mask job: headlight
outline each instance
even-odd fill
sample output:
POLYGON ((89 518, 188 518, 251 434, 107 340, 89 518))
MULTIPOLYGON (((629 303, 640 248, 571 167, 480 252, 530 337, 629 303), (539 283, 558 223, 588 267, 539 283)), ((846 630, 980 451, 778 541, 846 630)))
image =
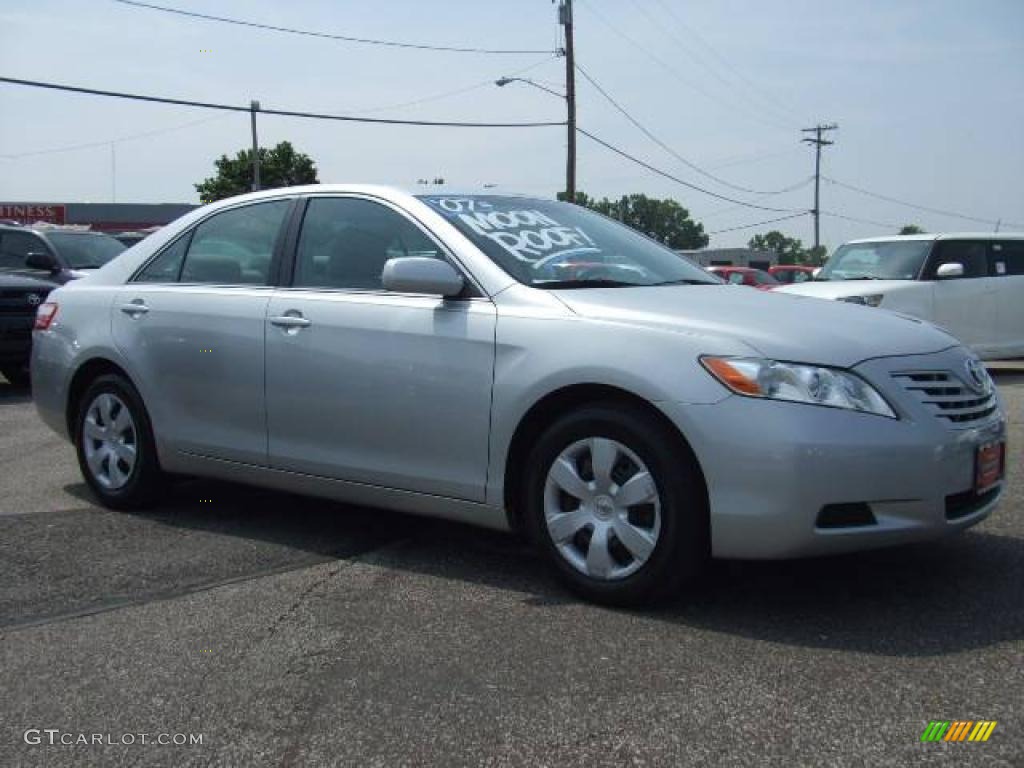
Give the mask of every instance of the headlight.
POLYGON ((859 295, 843 297, 839 297, 838 300, 841 301, 873 307, 878 307, 884 298, 884 294, 872 294, 868 295, 859 295))
POLYGON ((703 357, 700 362, 716 379, 733 392, 745 396, 780 400, 840 408, 896 418, 896 414, 881 395, 865 381, 855 374, 833 368, 787 363, 755 358, 703 357))

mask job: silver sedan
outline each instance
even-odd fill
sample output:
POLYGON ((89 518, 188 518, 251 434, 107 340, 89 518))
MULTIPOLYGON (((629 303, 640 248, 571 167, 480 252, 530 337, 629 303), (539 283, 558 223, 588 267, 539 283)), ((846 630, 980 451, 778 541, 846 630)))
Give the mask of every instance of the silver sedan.
POLYGON ((208 205, 171 224, 91 275, 52 293, 37 315, 32 366, 34 397, 43 420, 75 443, 85 480, 104 504, 121 509, 155 502, 169 473, 222 478, 528 533, 572 587, 592 599, 621 604, 650 600, 697 582, 706 557, 779 558, 838 552, 931 538, 974 525, 993 509, 1003 489, 1006 423, 998 393, 977 358, 944 331, 918 320, 860 306, 758 292, 730 286, 650 239, 581 207, 541 199, 487 195, 414 195, 384 187, 326 185, 261 192, 208 205))

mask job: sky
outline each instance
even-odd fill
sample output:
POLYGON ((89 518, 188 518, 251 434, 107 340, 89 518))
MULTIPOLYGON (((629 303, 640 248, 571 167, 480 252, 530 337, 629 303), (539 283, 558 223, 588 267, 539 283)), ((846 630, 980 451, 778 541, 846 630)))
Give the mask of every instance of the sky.
MULTIPOLYGON (((955 231, 1024 230, 1024 0, 575 0, 576 63, 672 154, 646 136, 582 77, 577 78, 579 127, 712 196, 644 169, 580 136, 577 187, 596 197, 639 193, 676 199, 711 233, 711 247, 743 246, 754 233, 776 228, 809 244, 814 240, 810 215, 753 227, 749 226, 813 207, 813 152, 800 129, 823 123, 839 124, 822 156, 824 177, 894 199, 991 221, 977 222, 889 203, 823 179, 821 209, 846 217, 821 216, 821 239, 830 249, 853 237, 889 234, 909 222, 933 231, 955 231)), ((106 0, 0 1, 0 76, 238 105, 257 99, 267 108, 411 119, 471 121, 563 121, 565 101, 521 81, 498 89, 492 81, 517 73, 557 92, 564 89, 565 61, 548 53, 474 54, 381 47, 279 33, 172 15, 106 0)), ((128 101, 0 84, 0 201, 48 202, 198 202, 193 185, 212 173, 214 159, 250 146, 249 115, 128 101)), ((313 121, 263 115, 258 123, 261 146, 287 140, 314 159, 322 182, 373 182, 415 187, 418 179, 442 177, 458 189, 522 192, 549 197, 565 187, 565 127, 517 129, 421 128, 313 121)), ((179 9, 342 35, 451 46, 553 51, 561 44, 552 0, 152 0, 179 9)))

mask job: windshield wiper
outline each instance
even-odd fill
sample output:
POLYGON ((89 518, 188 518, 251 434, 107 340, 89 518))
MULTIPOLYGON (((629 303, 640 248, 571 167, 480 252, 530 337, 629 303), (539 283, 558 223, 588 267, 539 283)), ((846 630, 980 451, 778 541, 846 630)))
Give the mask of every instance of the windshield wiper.
POLYGON ((577 280, 557 280, 541 281, 532 283, 532 287, 544 289, 561 289, 584 288, 615 287, 640 287, 639 284, 608 279, 581 279, 577 280))

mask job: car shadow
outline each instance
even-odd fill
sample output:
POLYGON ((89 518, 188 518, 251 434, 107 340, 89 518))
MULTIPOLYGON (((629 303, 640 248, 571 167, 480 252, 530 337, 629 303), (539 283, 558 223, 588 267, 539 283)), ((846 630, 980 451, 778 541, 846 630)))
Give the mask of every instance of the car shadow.
POLYGON ((30 389, 26 387, 18 387, 12 384, 0 375, 0 404, 22 404, 31 402, 32 398, 30 389))
MULTIPOLYGON (((644 619, 671 623, 683 631, 694 628, 807 648, 844 650, 881 655, 924 656, 951 654, 1024 639, 1024 610, 1020 598, 1024 575, 1024 539, 974 530, 941 541, 835 557, 781 562, 712 562, 700 588, 667 604, 631 613, 644 619)), ((159 524, 213 532, 226 536, 269 541, 330 558, 351 550, 350 540, 372 536, 384 548, 374 550, 374 562, 387 568, 482 585, 521 594, 523 602, 541 611, 581 601, 566 590, 525 541, 515 536, 454 523, 206 480, 175 482, 164 505, 134 515, 159 524)), ((77 483, 64 489, 76 497, 95 503, 86 486, 77 483)))

